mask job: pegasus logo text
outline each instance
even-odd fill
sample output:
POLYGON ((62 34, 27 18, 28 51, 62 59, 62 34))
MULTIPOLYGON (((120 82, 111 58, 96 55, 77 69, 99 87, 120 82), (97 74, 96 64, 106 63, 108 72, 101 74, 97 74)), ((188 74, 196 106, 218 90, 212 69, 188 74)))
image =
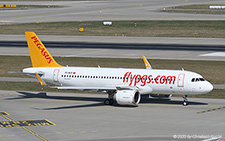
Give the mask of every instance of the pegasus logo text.
POLYGON ((53 62, 53 60, 50 56, 48 52, 46 50, 42 45, 39 40, 38 40, 36 36, 35 36, 31 37, 31 38, 36 46, 41 52, 42 56, 47 60, 47 63, 51 64, 49 63, 53 62))

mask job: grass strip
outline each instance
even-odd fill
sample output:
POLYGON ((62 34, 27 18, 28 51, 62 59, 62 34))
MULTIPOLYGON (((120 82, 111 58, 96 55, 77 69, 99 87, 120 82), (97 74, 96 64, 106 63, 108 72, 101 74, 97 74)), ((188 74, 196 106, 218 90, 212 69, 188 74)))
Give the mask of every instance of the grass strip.
MULTIPOLYGON (((181 60, 166 60, 150 59, 149 61, 154 69, 165 69, 180 70, 183 68, 186 70, 196 72, 200 74, 207 80, 214 84, 225 84, 225 80, 223 76, 224 76, 225 64, 223 61, 203 61, 181 60)), ((88 67, 97 67, 99 64, 101 67, 120 68, 140 68, 144 69, 145 67, 144 63, 143 63, 142 59, 131 59, 109 58, 90 58, 70 57, 55 57, 56 61, 60 64, 64 66, 69 65, 67 66, 88 67)), ((20 74, 10 74, 7 72, 20 72, 24 68, 31 67, 31 62, 29 57, 15 56, 0 56, 0 77, 23 77, 26 75, 20 74)))
POLYGON ((0 28, 1 34, 20 34, 24 35, 24 32, 31 31, 35 32, 39 35, 65 35, 88 36, 128 36, 151 37, 193 37, 216 38, 225 38, 225 21, 113 21, 113 24, 110 26, 104 26, 102 21, 83 21, 79 22, 57 22, 39 23, 13 24, 1 25, 0 28), (80 28, 84 28, 84 32, 79 31, 80 28))

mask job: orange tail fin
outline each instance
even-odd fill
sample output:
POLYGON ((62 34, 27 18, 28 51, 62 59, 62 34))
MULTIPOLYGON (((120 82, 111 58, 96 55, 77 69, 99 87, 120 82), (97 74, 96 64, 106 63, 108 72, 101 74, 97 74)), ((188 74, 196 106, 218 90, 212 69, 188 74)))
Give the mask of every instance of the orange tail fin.
POLYGON ((29 50, 30 54, 30 56, 33 68, 34 67, 63 67, 57 63, 45 47, 37 36, 34 32, 25 32, 26 37, 29 50))

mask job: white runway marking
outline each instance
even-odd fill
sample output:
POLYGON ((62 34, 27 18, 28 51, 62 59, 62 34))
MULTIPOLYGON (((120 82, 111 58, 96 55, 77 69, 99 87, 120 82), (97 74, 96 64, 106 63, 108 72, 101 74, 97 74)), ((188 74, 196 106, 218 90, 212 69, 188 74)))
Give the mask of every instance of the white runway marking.
POLYGON ((201 141, 211 141, 219 139, 219 137, 214 137, 207 139, 201 141))
POLYGON ((0 23, 10 23, 14 21, 1 20, 0 19, 0 23))
POLYGON ((213 53, 203 54, 199 56, 214 56, 221 57, 225 57, 225 52, 215 52, 213 53))

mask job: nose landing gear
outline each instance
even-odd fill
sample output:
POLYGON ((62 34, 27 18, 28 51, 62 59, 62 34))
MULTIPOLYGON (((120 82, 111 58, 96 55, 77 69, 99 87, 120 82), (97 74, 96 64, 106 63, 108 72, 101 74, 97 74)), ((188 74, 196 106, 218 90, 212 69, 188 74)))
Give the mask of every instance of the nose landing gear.
POLYGON ((183 100, 184 98, 183 105, 183 106, 187 106, 189 103, 187 97, 187 95, 183 95, 183 100))

